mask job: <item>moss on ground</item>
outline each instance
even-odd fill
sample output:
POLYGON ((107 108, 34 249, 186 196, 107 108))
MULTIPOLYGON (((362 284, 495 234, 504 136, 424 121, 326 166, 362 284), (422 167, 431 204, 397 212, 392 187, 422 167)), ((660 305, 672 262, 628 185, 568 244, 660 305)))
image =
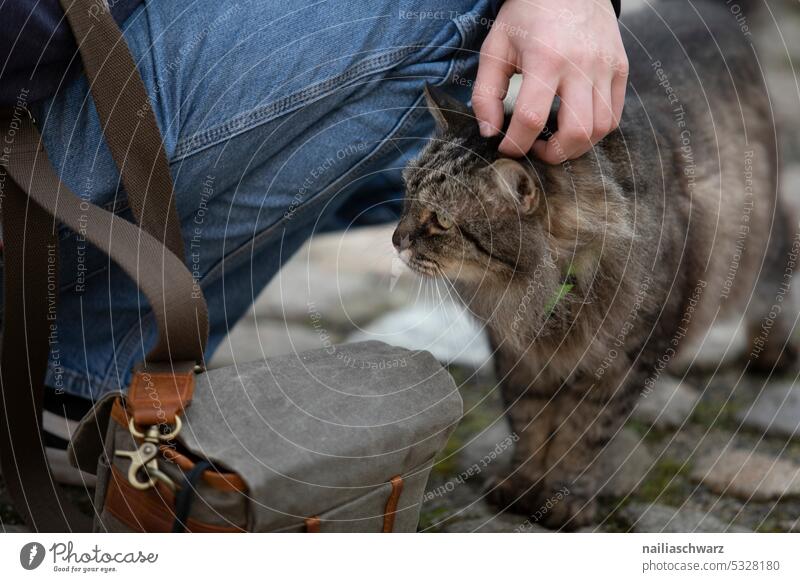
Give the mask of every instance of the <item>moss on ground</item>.
POLYGON ((708 399, 710 400, 700 400, 696 405, 689 421, 707 428, 712 427, 716 429, 729 430, 733 431, 739 428, 740 422, 736 419, 736 415, 741 406, 729 400, 719 401, 708 399))
POLYGON ((418 526, 418 530, 426 530, 430 528, 437 529, 434 525, 439 524, 439 525, 451 514, 451 510, 445 506, 431 507, 424 506, 420 512, 420 517, 418 526))
POLYGON ((461 420, 438 457, 433 468, 434 474, 445 478, 455 475, 458 471, 458 453, 472 437, 480 432, 497 420, 503 413, 496 395, 491 393, 496 387, 494 383, 475 376, 472 372, 456 366, 450 366, 448 370, 459 388, 464 404, 465 414, 461 420))
POLYGON ((689 480, 691 469, 690 463, 667 457, 656 463, 651 470, 632 498, 639 501, 652 502, 678 507, 683 504, 690 495, 693 488, 689 480))

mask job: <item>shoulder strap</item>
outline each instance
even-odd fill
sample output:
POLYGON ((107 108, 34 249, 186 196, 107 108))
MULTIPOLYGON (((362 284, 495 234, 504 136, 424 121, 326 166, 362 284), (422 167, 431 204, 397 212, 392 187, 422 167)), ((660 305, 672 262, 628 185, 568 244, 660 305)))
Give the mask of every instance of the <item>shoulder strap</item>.
MULTIPOLYGON (((6 111, 0 129, 10 145, 0 157, 0 183, 5 260, 3 342, 0 357, 0 460, 4 477, 18 511, 36 531, 87 531, 91 523, 62 498, 49 470, 40 431, 44 380, 49 352, 48 331, 57 296, 57 222, 84 233, 90 242, 108 254, 134 280, 150 302, 158 327, 158 342, 146 357, 145 369, 176 376, 202 360, 208 333, 207 307, 202 292, 183 262, 184 249, 176 210, 172 198, 172 182, 159 131, 144 86, 118 28, 107 11, 99 11, 92 0, 61 0, 77 39, 107 140, 140 228, 100 208, 87 205, 59 180, 44 151, 38 130, 25 109, 6 111)), ((192 390, 177 390, 168 383, 156 383, 176 411, 188 404, 192 390)))
POLYGON ((1 182, 3 187, 2 216, 4 251, 4 300, 2 351, 0 362, 0 458, 2 474, 16 509, 30 527, 37 531, 87 531, 91 523, 60 495, 48 467, 43 439, 40 432, 44 391, 42 384, 49 354, 48 331, 48 284, 57 286, 46 266, 47 258, 58 252, 53 222, 44 211, 33 205, 29 205, 26 197, 0 167, 1 182))
POLYGON ((172 195, 174 189, 161 135, 146 89, 122 34, 104 2, 99 3, 95 0, 60 0, 77 42, 86 75, 107 143, 121 176, 133 214, 143 229, 160 241, 177 257, 184 257, 185 251, 176 207, 172 195))
MULTIPOLYGON (((145 295, 154 313, 158 328, 158 341, 147 357, 146 366, 174 362, 201 363, 208 333, 207 307, 202 292, 183 261, 172 253, 157 239, 137 226, 95 205, 88 205, 62 182, 56 174, 43 147, 39 133, 31 119, 22 118, 15 132, 13 143, 8 149, 6 168, 10 178, 11 194, 15 195, 15 187, 45 213, 46 221, 28 219, 30 232, 47 228, 53 236, 56 222, 60 222, 75 232, 82 232, 88 241, 103 251, 123 269, 145 295)), ((14 215, 18 207, 3 208, 4 234, 6 225, 16 220, 23 224, 27 216, 14 215)), ((5 254, 13 256, 24 249, 25 238, 23 233, 22 246, 6 240, 5 254)), ((37 264, 23 266, 25 274, 37 264)), ((43 289, 34 287, 33 292, 41 294, 43 289)), ((56 260, 54 255, 47 260, 56 260)))
POLYGON ((39 531, 85 531, 89 525, 69 504, 62 501, 49 471, 40 432, 44 377, 49 353, 48 332, 58 293, 56 219, 75 231, 82 230, 90 242, 107 253, 136 283, 150 302, 158 325, 158 341, 147 357, 144 367, 178 374, 202 361, 208 333, 207 309, 202 293, 184 263, 153 237, 136 226, 103 209, 85 203, 58 179, 41 145, 40 136, 30 120, 24 119, 16 131, 14 142, 4 161, 8 174, 3 181, 5 193, 2 210, 5 261, 3 338, 0 365, 0 458, 3 474, 17 509, 31 527, 39 531))

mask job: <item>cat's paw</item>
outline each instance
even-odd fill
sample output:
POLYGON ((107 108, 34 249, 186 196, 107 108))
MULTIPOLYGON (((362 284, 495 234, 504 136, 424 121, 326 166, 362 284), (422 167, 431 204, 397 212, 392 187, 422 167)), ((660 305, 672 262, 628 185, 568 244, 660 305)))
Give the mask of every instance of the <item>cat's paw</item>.
POLYGON ((592 524, 595 519, 597 509, 595 500, 579 493, 565 483, 544 481, 516 472, 504 477, 498 477, 487 483, 487 499, 500 510, 505 510, 524 515, 533 523, 537 523, 551 529, 559 529, 567 531, 573 531, 592 524))
POLYGON ((593 524, 596 520, 597 510, 597 503, 593 497, 581 494, 562 483, 557 483, 545 488, 548 496, 543 505, 546 509, 539 522, 546 527, 568 531, 574 531, 593 524))

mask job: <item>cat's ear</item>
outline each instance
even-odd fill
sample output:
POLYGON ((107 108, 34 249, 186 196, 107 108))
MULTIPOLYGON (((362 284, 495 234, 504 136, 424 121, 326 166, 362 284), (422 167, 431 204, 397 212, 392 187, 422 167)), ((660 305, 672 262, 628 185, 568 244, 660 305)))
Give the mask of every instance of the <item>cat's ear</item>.
POLYGON ((448 94, 440 88, 426 83, 424 90, 425 99, 428 109, 434 118, 439 131, 452 130, 457 126, 469 123, 474 116, 467 106, 448 94))
POLYGON ((520 210, 523 214, 532 214, 538 206, 540 197, 532 176, 520 162, 507 158, 500 158, 485 169, 489 179, 504 195, 509 196, 518 203, 520 210))

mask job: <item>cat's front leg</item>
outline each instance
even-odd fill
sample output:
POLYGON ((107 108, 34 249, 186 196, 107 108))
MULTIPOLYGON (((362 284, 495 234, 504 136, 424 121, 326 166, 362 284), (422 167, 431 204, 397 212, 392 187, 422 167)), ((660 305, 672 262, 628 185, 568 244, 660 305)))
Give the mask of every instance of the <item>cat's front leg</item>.
POLYGON ((596 517, 596 498, 600 484, 598 476, 607 473, 596 462, 602 449, 621 426, 630 410, 634 397, 628 394, 598 400, 595 394, 576 394, 563 387, 551 397, 542 398, 529 393, 518 399, 509 409, 512 429, 518 437, 512 466, 506 475, 496 479, 489 487, 489 496, 498 508, 525 515, 528 519, 556 529, 574 530, 592 524, 596 517))
POLYGON ((550 398, 543 398, 530 393, 520 393, 504 385, 504 397, 509 408, 507 412, 515 444, 510 468, 503 475, 493 478, 487 485, 487 493, 490 501, 500 510, 507 510, 531 516, 536 512, 547 469, 547 453, 548 441, 552 433, 552 426, 555 415, 555 405, 550 398))
POLYGON ((616 394, 611 398, 596 398, 592 392, 579 394, 566 391, 558 397, 556 426, 547 450, 547 467, 542 486, 542 495, 547 495, 550 507, 540 521, 547 526, 573 530, 592 524, 596 519, 597 497, 601 484, 601 476, 606 474, 608 468, 598 466, 600 454, 625 421, 635 399, 635 393, 616 394))

